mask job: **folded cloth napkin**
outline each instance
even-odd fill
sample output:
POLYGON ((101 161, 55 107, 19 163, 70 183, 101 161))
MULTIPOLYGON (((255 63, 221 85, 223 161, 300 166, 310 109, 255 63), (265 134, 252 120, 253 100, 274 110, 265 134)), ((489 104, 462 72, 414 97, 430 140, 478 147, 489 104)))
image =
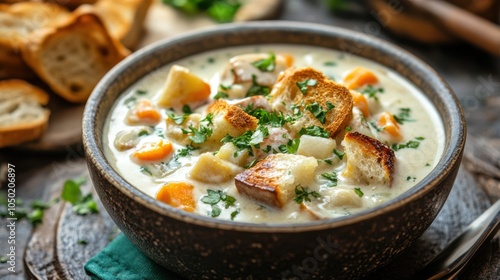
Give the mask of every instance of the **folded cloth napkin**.
POLYGON ((165 268, 161 267, 143 254, 122 234, 121 234, 100 252, 89 260, 84 267, 87 274, 94 280, 155 280, 161 280, 165 279, 172 280, 180 280, 181 278, 165 268))

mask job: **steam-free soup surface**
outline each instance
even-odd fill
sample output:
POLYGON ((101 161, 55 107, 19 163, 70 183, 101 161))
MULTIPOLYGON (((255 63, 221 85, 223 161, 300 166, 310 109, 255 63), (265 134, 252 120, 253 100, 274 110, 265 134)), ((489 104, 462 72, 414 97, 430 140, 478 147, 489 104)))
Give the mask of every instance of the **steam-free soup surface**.
POLYGON ((211 51, 177 61, 152 72, 131 87, 119 98, 109 114, 103 140, 107 159, 117 172, 131 184, 148 195, 179 209, 219 219, 261 223, 294 223, 349 215, 382 204, 408 190, 424 178, 437 164, 443 149, 444 129, 435 108, 418 89, 395 72, 365 59, 332 50, 306 46, 264 45, 211 51), (306 98, 317 93, 322 85, 333 86, 333 81, 352 97, 340 99, 339 103, 306 98), (349 105, 349 114, 341 117, 347 120, 333 132, 326 129, 336 111, 349 105), (293 80, 293 72, 303 68, 305 73, 322 73, 325 78, 293 80), (225 127, 228 114, 234 114, 242 124, 225 127), (263 121, 262 112, 279 118, 280 124, 263 121), (359 148, 366 144, 369 148, 378 147, 379 158, 359 148), (394 156, 391 170, 382 155, 394 156), (294 100, 288 97, 291 91, 297 92, 294 100))

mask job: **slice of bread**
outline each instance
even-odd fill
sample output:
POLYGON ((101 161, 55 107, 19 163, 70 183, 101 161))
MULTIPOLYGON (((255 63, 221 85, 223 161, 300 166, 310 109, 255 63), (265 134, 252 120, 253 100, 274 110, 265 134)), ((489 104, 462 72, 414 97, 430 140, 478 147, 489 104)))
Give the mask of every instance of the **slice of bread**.
POLYGON ((257 201, 272 207, 281 208, 294 197, 296 186, 306 186, 314 181, 314 173, 318 163, 315 158, 298 155, 288 154, 273 154, 268 156, 254 166, 235 176, 235 185, 239 192, 257 201))
POLYGON ((96 84, 104 75, 111 68, 129 54, 129 51, 109 35, 104 25, 98 16, 90 8, 77 10, 66 20, 54 27, 40 30, 34 32, 22 49, 23 58, 35 71, 41 79, 49 85, 53 91, 68 101, 78 103, 85 102, 96 84))
POLYGON ((100 16, 107 28, 111 36, 118 40, 126 47, 130 49, 135 49, 139 43, 143 34, 144 22, 149 9, 152 4, 153 0, 100 0, 94 5, 96 13, 100 16))
POLYGON ((64 18, 68 17, 69 13, 66 9, 55 4, 35 2, 22 2, 11 5, 0 4, 0 79, 19 78, 30 78, 34 77, 34 73, 26 64, 22 58, 20 49, 26 42, 29 36, 36 30, 53 25, 64 18))
POLYGON ((4 147, 18 144, 36 139, 43 133, 47 125, 50 112, 42 106, 47 105, 49 98, 48 94, 42 90, 22 80, 5 80, 0 82, 0 147, 4 147))
POLYGON ((367 185, 374 184, 391 185, 393 179, 392 175, 394 171, 396 158, 395 159, 394 151, 386 145, 375 139, 358 132, 350 132, 345 135, 342 144, 345 150, 345 155, 347 159, 347 164, 343 174, 345 177, 367 185))
POLYGON ((352 112, 353 102, 352 97, 347 88, 329 79, 321 72, 310 67, 305 67, 301 68, 290 68, 281 75, 272 90, 270 102, 274 109, 289 114, 293 114, 293 109, 290 105, 295 105, 303 112, 303 116, 289 128, 296 133, 303 127, 308 127, 313 125, 322 127, 328 131, 332 138, 347 125, 352 117, 352 112), (305 108, 309 105, 314 103, 320 105, 326 113, 324 125, 310 111, 305 108), (315 85, 306 86, 306 93, 302 92, 298 84, 308 81, 314 81, 315 85), (328 104, 332 104, 335 108, 327 110, 328 104))

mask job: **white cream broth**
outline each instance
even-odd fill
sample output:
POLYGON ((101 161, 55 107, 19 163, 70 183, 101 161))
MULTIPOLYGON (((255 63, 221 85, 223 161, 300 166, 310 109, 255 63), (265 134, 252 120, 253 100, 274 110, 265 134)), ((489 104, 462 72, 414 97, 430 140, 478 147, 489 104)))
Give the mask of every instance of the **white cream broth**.
MULTIPOLYGON (((275 45, 264 45, 224 49, 207 52, 177 61, 151 73, 133 85, 119 98, 109 114, 103 135, 105 155, 115 170, 132 185, 151 197, 155 197, 160 189, 169 182, 187 182, 194 186, 193 197, 196 202, 195 213, 211 216, 212 206, 201 201, 207 194, 207 189, 223 191, 236 199, 234 204, 226 209, 222 201, 218 205, 222 212, 215 218, 260 223, 295 223, 322 218, 346 216, 376 206, 393 198, 408 190, 424 178, 436 165, 441 155, 444 144, 444 129, 437 111, 427 98, 413 85, 397 73, 383 66, 359 57, 327 49, 305 46, 275 45), (233 178, 222 183, 212 184, 193 179, 189 173, 201 153, 208 150, 194 150, 191 155, 177 159, 181 167, 170 172, 165 171, 163 175, 150 174, 148 163, 139 164, 131 158, 135 150, 145 144, 161 140, 170 141, 165 135, 167 112, 165 108, 157 108, 162 115, 162 121, 153 128, 143 125, 129 125, 125 120, 134 100, 149 99, 155 105, 164 86, 168 74, 173 64, 182 66, 211 85, 211 99, 217 94, 222 73, 231 57, 247 53, 280 54, 288 54, 293 56, 294 60, 293 66, 309 66, 319 70, 332 79, 341 83, 346 74, 356 67, 361 66, 373 72, 379 80, 373 88, 383 88, 383 93, 377 93, 378 101, 365 95, 373 115, 386 111, 398 116, 402 107, 410 110, 409 120, 398 125, 402 136, 398 142, 391 141, 383 131, 379 133, 372 127, 367 130, 382 142, 389 144, 405 144, 412 140, 420 143, 418 148, 402 148, 394 152, 396 159, 392 185, 368 184, 361 184, 343 176, 346 158, 341 159, 334 154, 328 157, 331 161, 331 165, 318 158, 314 181, 306 188, 319 194, 319 198, 310 196, 311 202, 306 203, 312 212, 303 209, 291 197, 282 208, 271 207, 238 192, 233 178), (148 130, 149 135, 142 135, 132 148, 121 151, 113 145, 118 134, 127 132, 136 134, 143 130, 148 130), (333 205, 329 202, 336 200, 335 195, 342 195, 343 190, 355 194, 355 203, 349 202, 352 198, 349 193, 346 203, 341 201, 333 205), (337 186, 327 186, 327 181, 320 174, 337 172, 337 186), (356 194, 355 188, 361 190, 363 195, 356 194)), ((162 161, 165 166, 180 166, 172 163, 175 153, 185 147, 172 140, 174 153, 162 161)), ((343 152, 342 137, 336 137, 336 150, 343 152)), ((348 128, 356 128, 356 114, 360 113, 354 109, 354 116, 348 128)), ((206 105, 193 110, 204 114, 206 105)), ((177 110, 176 115, 183 114, 177 110)))

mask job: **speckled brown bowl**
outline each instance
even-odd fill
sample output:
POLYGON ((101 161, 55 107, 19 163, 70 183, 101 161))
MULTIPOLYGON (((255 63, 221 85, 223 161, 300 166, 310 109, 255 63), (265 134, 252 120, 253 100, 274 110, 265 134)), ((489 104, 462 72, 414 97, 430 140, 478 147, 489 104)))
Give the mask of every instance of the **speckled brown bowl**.
POLYGON ((110 71, 96 87, 86 106, 83 123, 83 139, 89 169, 95 187, 108 212, 125 235, 143 252, 153 260, 178 274, 192 279, 213 278, 246 278, 263 279, 323 277, 329 279, 340 278, 349 279, 362 277, 389 262, 406 248, 427 229, 443 205, 451 189, 457 173, 465 141, 465 124, 462 111, 451 89, 435 71, 411 54, 389 43, 352 31, 311 24, 272 21, 267 22, 226 25, 164 41, 136 52, 110 71), (262 43, 278 43, 320 46, 355 54, 376 61, 396 71, 420 88, 438 109, 445 126, 445 150, 436 168, 416 186, 402 195, 378 207, 347 217, 324 220, 301 224, 255 224, 218 220, 205 216, 185 212, 161 203, 139 191, 126 181, 112 168, 103 154, 102 133, 106 117, 116 99, 132 84, 165 64, 204 51, 227 47, 262 43))

